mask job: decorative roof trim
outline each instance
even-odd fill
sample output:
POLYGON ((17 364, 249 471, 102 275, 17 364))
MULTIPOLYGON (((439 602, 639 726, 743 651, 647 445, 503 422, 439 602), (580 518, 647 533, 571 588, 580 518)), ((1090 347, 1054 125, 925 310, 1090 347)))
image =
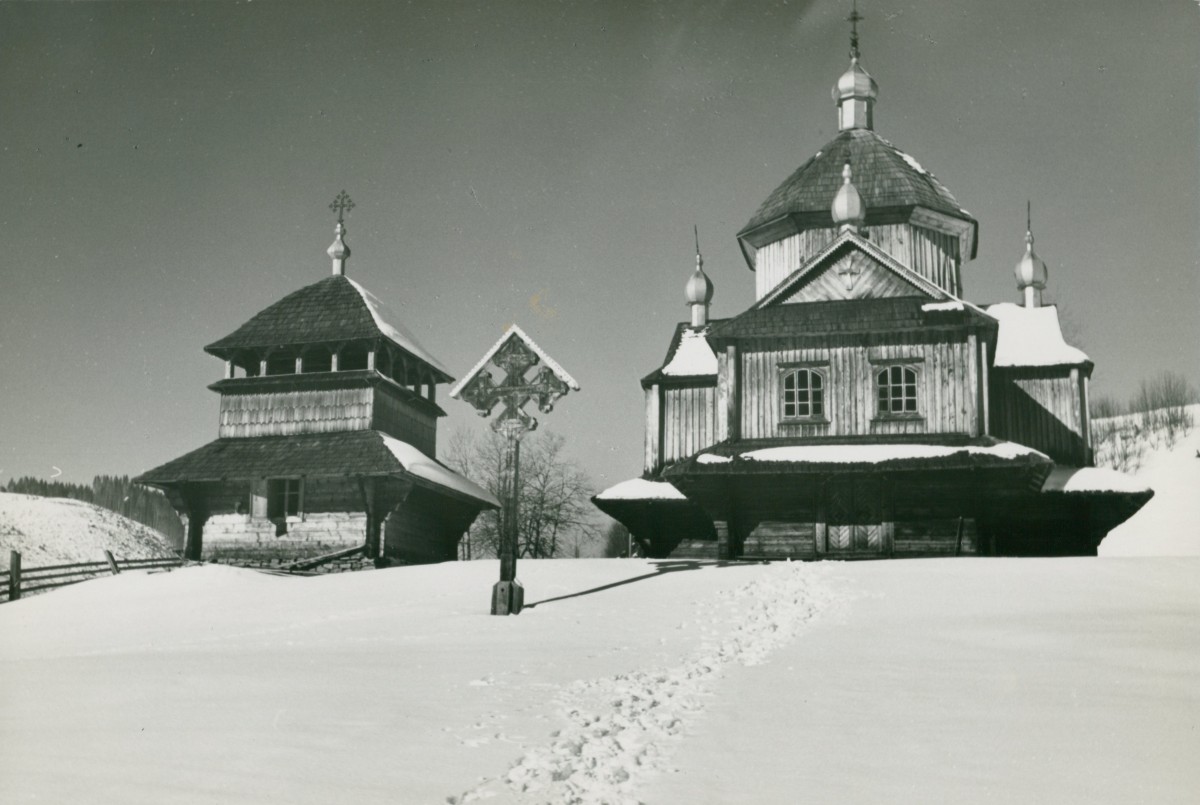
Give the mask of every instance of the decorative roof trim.
POLYGON ((933 298, 941 300, 954 300, 953 296, 906 267, 870 242, 852 231, 845 231, 786 278, 770 292, 747 310, 757 310, 773 304, 792 291, 805 279, 816 274, 826 260, 844 246, 856 247, 866 255, 893 272, 902 279, 933 298))
POLYGON ((483 369, 505 342, 515 335, 532 351, 536 354, 543 364, 550 369, 558 378, 572 389, 578 391, 580 387, 577 381, 535 343, 519 326, 513 323, 496 342, 472 368, 449 392, 451 398, 458 399, 463 387, 483 369))

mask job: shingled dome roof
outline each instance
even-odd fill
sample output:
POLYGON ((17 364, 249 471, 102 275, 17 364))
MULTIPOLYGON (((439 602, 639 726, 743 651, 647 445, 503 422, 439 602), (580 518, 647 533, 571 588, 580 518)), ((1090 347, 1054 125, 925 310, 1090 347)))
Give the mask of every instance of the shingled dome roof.
POLYGON ((919 206, 974 223, 972 216, 961 208, 950 192, 915 160, 869 129, 858 128, 841 132, 814 156, 803 164, 770 194, 740 233, 739 238, 790 214, 811 213, 830 218, 831 203, 843 182, 842 173, 846 162, 852 165, 854 183, 865 205, 868 216, 881 210, 919 206))
POLYGON ((421 345, 411 333, 397 323, 397 317, 378 298, 354 281, 343 275, 334 275, 295 291, 261 311, 232 333, 206 346, 205 351, 222 358, 232 350, 325 343, 384 338, 444 374, 446 380, 453 379, 447 369, 421 345))

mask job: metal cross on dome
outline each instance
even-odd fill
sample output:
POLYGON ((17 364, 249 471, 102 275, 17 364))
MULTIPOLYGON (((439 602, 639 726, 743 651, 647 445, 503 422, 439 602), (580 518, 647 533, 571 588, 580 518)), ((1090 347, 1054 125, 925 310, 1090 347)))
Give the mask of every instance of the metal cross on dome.
POLYGON ((522 409, 532 399, 542 413, 549 413, 558 399, 579 388, 579 384, 514 323, 463 380, 451 390, 450 396, 470 403, 481 417, 489 417, 498 404, 504 407, 492 424, 492 429, 505 437, 500 480, 503 507, 501 524, 499 557, 501 561, 500 579, 492 589, 492 615, 518 614, 523 606, 523 587, 516 578, 516 564, 518 548, 519 462, 519 444, 522 437, 537 427, 537 420, 522 409), (504 376, 498 384, 487 367, 490 363, 502 371, 504 376), (541 364, 541 368, 530 377, 530 371, 541 364))
POLYGON ((344 223, 344 214, 354 208, 355 204, 345 190, 343 189, 329 206, 331 210, 337 213, 338 217, 337 219, 338 223, 344 223))

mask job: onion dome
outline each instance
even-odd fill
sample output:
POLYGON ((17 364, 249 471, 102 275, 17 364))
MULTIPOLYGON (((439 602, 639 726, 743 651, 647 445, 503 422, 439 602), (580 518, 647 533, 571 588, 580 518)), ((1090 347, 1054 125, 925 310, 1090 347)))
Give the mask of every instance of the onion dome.
POLYGON ((688 280, 685 289, 685 297, 688 305, 708 305, 712 300, 714 293, 714 286, 710 279, 703 270, 703 258, 698 254, 696 269, 688 280))
POLYGON ((838 107, 838 123, 840 132, 851 129, 873 129, 873 107, 878 95, 878 84, 859 64, 858 57, 853 57, 849 68, 838 80, 833 90, 832 95, 838 107))
POLYGON ((1026 246, 1025 253, 1015 266, 1014 271, 1018 288, 1023 294, 1026 307, 1037 307, 1041 305, 1041 293, 1046 286, 1048 279, 1048 270, 1045 262, 1036 255, 1033 248, 1034 240, 1031 230, 1027 230, 1025 238, 1026 246))
POLYGON ((335 227, 335 239, 328 249, 327 254, 332 258, 333 264, 332 269, 334 275, 343 275, 345 272, 345 263, 351 252, 344 239, 345 227, 343 223, 339 221, 335 227))
POLYGON ((691 324, 693 328, 707 325, 708 309, 714 294, 714 285, 703 270, 703 261, 698 242, 698 229, 696 229, 696 267, 685 287, 685 300, 692 310, 691 324))
POLYGON ((846 162, 842 170, 843 183, 835 195, 831 208, 831 213, 834 225, 842 231, 860 231, 865 221, 865 207, 861 197, 851 180, 852 172, 850 163, 846 162))
POLYGON ((342 190, 328 207, 338 215, 335 231, 335 239, 327 251, 333 262, 332 271, 335 276, 345 275, 345 263, 350 255, 350 250, 344 239, 345 232, 344 221, 344 215, 356 206, 345 190, 342 190))

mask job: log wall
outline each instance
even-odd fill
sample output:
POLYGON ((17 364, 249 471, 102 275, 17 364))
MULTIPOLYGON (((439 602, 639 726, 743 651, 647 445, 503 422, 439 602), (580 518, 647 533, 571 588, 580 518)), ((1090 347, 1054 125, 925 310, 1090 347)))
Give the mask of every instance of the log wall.
POLYGON ((870 337, 850 336, 831 337, 819 345, 797 339, 789 343, 776 340, 757 340, 744 345, 740 359, 742 373, 740 432, 745 439, 788 437, 841 436, 906 433, 980 433, 978 351, 962 336, 935 334, 890 334, 870 337), (784 421, 781 412, 781 380, 785 364, 803 364, 824 372, 825 422, 784 421), (918 371, 918 418, 882 418, 877 415, 876 373, 889 363, 910 365, 918 371))
MULTIPOLYGON (((958 280, 960 263, 959 240, 957 236, 910 224, 891 224, 867 227, 869 240, 898 261, 952 294, 961 295, 958 280)), ((760 248, 756 256, 756 299, 761 299, 838 236, 835 228, 807 230, 760 248)))

